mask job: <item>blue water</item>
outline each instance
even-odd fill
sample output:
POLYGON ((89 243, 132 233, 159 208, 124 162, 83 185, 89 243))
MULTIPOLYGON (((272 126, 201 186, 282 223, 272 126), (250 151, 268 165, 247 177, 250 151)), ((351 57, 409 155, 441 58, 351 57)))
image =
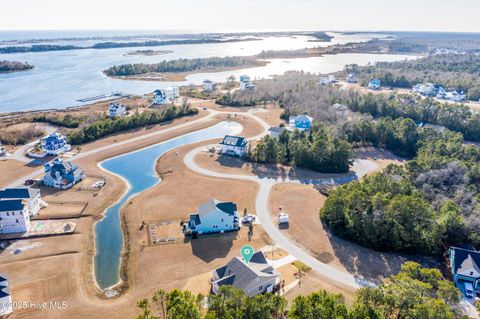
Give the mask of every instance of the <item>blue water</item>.
POLYGON ((240 124, 233 122, 222 122, 213 126, 203 130, 193 132, 140 150, 107 160, 101 163, 101 167, 106 170, 122 177, 130 184, 130 188, 115 205, 108 208, 103 219, 97 223, 95 227, 96 249, 96 254, 94 258, 94 264, 96 280, 99 287, 103 289, 114 285, 119 282, 119 273, 121 253, 123 246, 123 234, 120 222, 120 209, 131 197, 142 192, 158 183, 159 179, 155 172, 155 163, 158 158, 167 152, 175 148, 185 145, 201 141, 222 137, 228 134, 238 134, 241 130, 240 124))

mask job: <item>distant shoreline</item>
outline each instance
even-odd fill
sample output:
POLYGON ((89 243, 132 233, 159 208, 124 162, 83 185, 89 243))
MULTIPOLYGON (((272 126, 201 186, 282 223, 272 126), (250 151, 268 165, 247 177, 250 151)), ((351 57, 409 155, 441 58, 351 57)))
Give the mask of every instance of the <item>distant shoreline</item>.
POLYGON ((138 50, 134 51, 127 52, 122 56, 154 56, 163 55, 171 53, 175 52, 174 51, 168 50, 138 50))

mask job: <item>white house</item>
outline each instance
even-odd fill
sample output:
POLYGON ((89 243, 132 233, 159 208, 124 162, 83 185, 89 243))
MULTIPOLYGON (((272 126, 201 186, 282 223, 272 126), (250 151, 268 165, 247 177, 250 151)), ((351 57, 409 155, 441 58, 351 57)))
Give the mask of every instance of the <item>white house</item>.
POLYGON ((8 277, 4 274, 0 274, 0 318, 4 318, 5 317, 13 312, 13 306, 11 294, 8 282, 8 277))
POLYGON ((226 135, 223 140, 219 143, 220 145, 220 153, 222 154, 242 157, 246 150, 247 150, 248 142, 244 137, 226 135))
POLYGON ((216 90, 217 84, 217 83, 208 79, 204 79, 202 83, 203 90, 207 92, 211 92, 215 90, 216 90))
POLYGON ((179 97, 179 90, 178 86, 170 86, 164 89, 158 89, 153 92, 153 99, 152 104, 155 105, 165 105, 168 103, 172 103, 176 101, 179 97))
POLYGON ((54 132, 49 135, 41 140, 41 144, 43 152, 47 155, 57 156, 58 155, 71 150, 71 145, 67 143, 67 139, 66 136, 59 134, 61 133, 54 132))
POLYGON ((24 233, 30 230, 30 215, 26 201, 21 199, 13 199, 9 200, 0 200, 0 234, 20 233, 24 233))
POLYGON ((321 76, 319 81, 321 85, 328 85, 334 83, 338 82, 337 81, 334 75, 323 75, 325 76, 321 76))
POLYGON ((8 188, 0 190, 0 200, 9 200, 20 199, 26 201, 29 212, 31 216, 36 215, 41 208, 48 205, 41 199, 40 190, 27 187, 21 187, 19 188, 8 188))
POLYGON ((247 296, 252 297, 256 295, 268 292, 272 292, 279 287, 280 281, 280 273, 271 266, 268 263, 264 255, 260 250, 259 252, 254 253, 249 262, 245 263, 240 257, 235 257, 224 266, 213 271, 212 276, 212 292, 219 295, 221 286, 232 286, 245 292, 247 296))
POLYGON ((169 100, 165 91, 163 90, 158 89, 153 92, 153 99, 152 104, 155 105, 164 105, 168 103, 169 101, 169 100))
POLYGON ((297 116, 290 116, 289 119, 289 128, 293 130, 296 129, 304 131, 306 131, 310 130, 313 124, 313 118, 307 115, 301 115, 297 116))
POLYGON ((351 73, 347 75, 346 80, 349 83, 356 83, 358 82, 358 78, 356 74, 352 73, 351 73))
POLYGON ((29 231, 30 227, 30 218, 36 215, 41 208, 48 205, 41 199, 40 190, 31 188, 9 188, 0 190, 0 234, 19 233, 23 233, 29 231))
POLYGON ((222 202, 215 199, 210 199, 209 201, 199 206, 196 213, 191 214, 187 227, 188 230, 193 234, 198 235, 212 233, 221 233, 229 231, 235 231, 239 229, 239 218, 236 204, 232 202, 222 202))
POLYGON ((123 117, 125 116, 127 111, 125 105, 117 103, 111 103, 109 106, 109 117, 113 119, 119 117, 123 117))
POLYGON ((66 189, 70 188, 75 184, 86 178, 84 171, 77 166, 68 161, 64 161, 57 158, 52 162, 44 165, 45 171, 45 175, 43 179, 43 183, 45 186, 62 189, 66 189))
POLYGON ((254 91, 255 87, 252 83, 249 76, 247 75, 243 75, 241 76, 240 77, 240 90, 243 91, 254 91))

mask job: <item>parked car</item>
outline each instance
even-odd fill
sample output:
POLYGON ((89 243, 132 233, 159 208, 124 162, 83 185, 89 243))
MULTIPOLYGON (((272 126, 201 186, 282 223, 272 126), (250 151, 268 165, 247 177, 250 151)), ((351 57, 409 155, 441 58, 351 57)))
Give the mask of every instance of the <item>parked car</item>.
POLYGON ((254 215, 248 214, 242 218, 242 223, 245 224, 250 224, 256 221, 256 216, 254 215))
POLYGON ((278 223, 279 225, 284 224, 288 224, 289 222, 289 215, 286 213, 283 212, 278 215, 278 223))
POLYGON ((473 287, 472 283, 468 282, 465 282, 464 284, 465 292, 465 296, 468 298, 472 298, 473 296, 473 287))
POLYGON ((32 186, 36 184, 38 182, 35 180, 31 179, 27 179, 26 181, 25 179, 24 185, 27 186, 32 186))

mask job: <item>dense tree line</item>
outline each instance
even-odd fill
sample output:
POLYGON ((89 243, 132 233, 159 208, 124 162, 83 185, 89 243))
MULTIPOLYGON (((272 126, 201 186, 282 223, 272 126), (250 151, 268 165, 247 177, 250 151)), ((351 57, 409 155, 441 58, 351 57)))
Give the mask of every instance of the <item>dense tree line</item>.
POLYGON ((371 79, 375 78, 379 78, 384 86, 398 87, 403 88, 410 88, 416 84, 426 82, 432 82, 448 88, 466 92, 469 100, 476 100, 480 99, 480 55, 476 54, 439 54, 435 55, 430 55, 420 59, 391 62, 379 62, 373 65, 358 68, 359 83, 366 86, 371 79))
POLYGON ((462 105, 446 104, 430 99, 425 99, 410 95, 393 95, 363 94, 356 92, 351 92, 340 100, 354 112, 366 113, 376 117, 386 117, 397 118, 404 117, 409 118, 417 122, 429 123, 443 126, 453 131, 462 133, 467 140, 476 141, 480 141, 480 113, 471 111, 468 107, 462 105))
POLYGON ((442 133, 434 129, 418 129, 418 145, 417 156, 404 167, 390 166, 384 172, 375 174, 360 181, 341 186, 331 192, 320 212, 320 217, 333 233, 366 246, 381 250, 398 251, 411 253, 434 254, 441 252, 443 248, 452 245, 461 245, 469 242, 480 248, 480 199, 478 195, 480 188, 480 149, 472 145, 464 145, 460 134, 447 131, 442 133))
POLYGON ((252 297, 248 297, 244 292, 233 287, 225 286, 221 287, 218 295, 211 294, 207 297, 176 289, 169 292, 162 290, 155 292, 151 300, 143 299, 136 304, 141 312, 135 319, 280 319, 284 318, 295 319, 400 319, 414 318, 431 319, 447 319, 464 318, 458 312, 458 304, 460 300, 460 293, 451 282, 443 279, 440 272, 435 269, 421 268, 419 264, 409 262, 404 264, 399 274, 391 277, 384 284, 377 288, 363 288, 358 291, 353 305, 349 307, 341 294, 334 294, 323 290, 306 295, 299 295, 289 304, 285 298, 278 295, 269 293, 252 297))
POLYGON ((115 48, 138 47, 164 46, 171 45, 201 44, 208 43, 226 43, 231 42, 254 41, 259 39, 257 38, 235 38, 231 39, 211 38, 200 38, 198 39, 165 40, 161 41, 156 40, 137 42, 103 42, 97 43, 91 46, 56 45, 48 44, 42 44, 27 46, 9 46, 0 48, 0 53, 4 54, 11 53, 39 52, 54 51, 88 49, 104 49, 115 48))
POLYGON ((37 44, 39 45, 25 46, 17 46, 1 47, 0 49, 0 53, 2 54, 15 53, 38 52, 54 51, 67 50, 83 49, 83 47, 81 47, 70 45, 57 45, 41 44, 37 44))
POLYGON ((10 61, 2 60, 4 61, 0 61, 0 73, 6 72, 21 71, 32 69, 34 68, 34 66, 30 64, 17 61, 10 61))
POLYGON ((94 122, 78 128, 68 133, 67 138, 71 144, 76 145, 86 143, 106 136, 115 133, 137 128, 169 121, 179 117, 190 115, 198 113, 199 110, 185 106, 179 108, 175 106, 169 106, 164 109, 159 111, 157 110, 145 111, 141 113, 136 113, 130 116, 113 119, 107 117, 95 120, 94 122))
POLYGON ((42 122, 64 127, 69 128, 76 128, 80 126, 86 119, 86 117, 82 116, 76 116, 69 114, 67 114, 63 116, 53 115, 54 116, 48 115, 44 115, 36 116, 31 120, 34 122, 42 122))
POLYGON ((240 92, 233 93, 228 92, 228 93, 222 95, 217 98, 216 98, 215 102, 220 105, 227 106, 239 107, 250 106, 255 106, 257 103, 255 99, 253 99, 250 93, 240 92), (240 98, 241 95, 243 95, 247 98, 240 98))
POLYGON ((266 136, 257 143, 254 149, 249 151, 247 157, 251 160, 262 163, 277 163, 310 169, 321 172, 328 173, 341 173, 348 172, 349 168, 349 161, 353 155, 351 145, 341 134, 336 133, 331 126, 317 124, 308 132, 304 132, 297 130, 290 132, 286 130, 277 139, 270 136, 266 136))
POLYGON ((257 64, 256 60, 248 57, 211 57, 207 58, 181 59, 163 61, 155 64, 145 64, 141 63, 135 64, 126 64, 113 66, 105 70, 104 73, 109 76, 123 76, 143 74, 151 72, 156 72, 160 73, 165 72, 186 72, 210 68, 248 67, 249 66, 253 66, 257 64))

